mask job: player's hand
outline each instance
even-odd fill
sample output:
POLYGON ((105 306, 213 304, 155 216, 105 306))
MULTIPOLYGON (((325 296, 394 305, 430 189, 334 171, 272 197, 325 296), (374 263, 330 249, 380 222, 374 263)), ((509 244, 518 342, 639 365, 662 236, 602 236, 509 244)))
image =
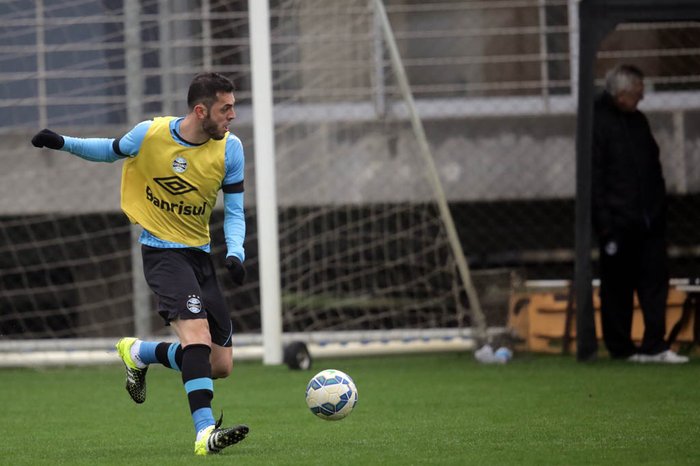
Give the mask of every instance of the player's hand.
POLYGON ((241 262, 237 257, 233 256, 228 256, 226 259, 225 264, 234 283, 238 285, 242 285, 244 281, 246 276, 246 272, 245 268, 241 262))
POLYGON ((35 134, 31 141, 32 145, 39 148, 44 147, 57 150, 61 149, 64 145, 64 138, 60 135, 48 129, 44 129, 35 134))

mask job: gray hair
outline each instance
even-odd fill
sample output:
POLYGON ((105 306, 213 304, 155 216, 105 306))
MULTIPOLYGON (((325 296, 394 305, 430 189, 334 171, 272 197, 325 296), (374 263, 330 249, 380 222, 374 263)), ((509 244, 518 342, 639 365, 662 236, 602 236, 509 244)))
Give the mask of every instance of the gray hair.
POLYGON ((644 74, 637 66, 626 64, 621 64, 608 71, 605 80, 605 88, 608 93, 614 96, 624 91, 631 90, 634 84, 644 81, 644 74))

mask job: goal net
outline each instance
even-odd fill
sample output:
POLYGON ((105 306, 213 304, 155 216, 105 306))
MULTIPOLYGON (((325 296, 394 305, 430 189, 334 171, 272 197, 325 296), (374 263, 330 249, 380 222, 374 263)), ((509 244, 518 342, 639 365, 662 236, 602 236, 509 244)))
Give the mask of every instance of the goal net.
POLYGON ((473 314, 464 312, 466 303, 483 322, 478 297, 465 293, 471 300, 459 296, 469 290, 471 276, 458 240, 450 244, 454 228, 434 162, 384 7, 381 2, 289 2, 280 6, 278 26, 272 31, 274 80, 274 94, 281 110, 275 130, 280 221, 280 248, 285 330, 298 332, 340 330, 460 329, 471 326, 473 314))

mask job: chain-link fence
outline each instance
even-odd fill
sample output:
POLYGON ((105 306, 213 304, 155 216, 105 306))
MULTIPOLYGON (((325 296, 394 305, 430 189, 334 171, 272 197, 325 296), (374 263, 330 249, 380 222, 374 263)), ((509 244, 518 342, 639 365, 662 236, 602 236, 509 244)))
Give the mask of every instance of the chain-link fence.
MULTIPOLYGON (((257 245, 248 4, 244 1, 194 0, 36 0, 0 3, 0 157, 6 169, 0 172, 0 307, 0 334, 13 337, 114 336, 133 328, 130 226, 119 210, 119 165, 92 164, 68 155, 37 150, 28 145, 32 134, 43 126, 74 136, 119 137, 138 121, 162 114, 184 114, 187 83, 197 71, 214 69, 235 81, 238 117, 232 129, 244 141, 246 153, 247 262, 249 281, 240 289, 226 288, 238 332, 260 331, 257 245)), ((454 265, 416 151, 416 143, 374 10, 369 1, 270 1, 283 302, 286 330, 468 326, 454 265)), ((461 243, 490 316, 502 316, 511 275, 534 280, 573 277, 577 47, 577 2, 572 0, 414 1, 384 1, 461 243), (490 293, 496 277, 504 277, 501 292, 490 293)), ((699 247, 695 211, 700 197, 700 27, 695 23, 623 24, 604 41, 595 69, 599 85, 607 68, 624 61, 644 69, 648 88, 641 109, 647 113, 660 146, 668 190, 671 273, 677 277, 696 276, 699 247)), ((223 255, 222 214, 214 212, 213 254, 223 255)))

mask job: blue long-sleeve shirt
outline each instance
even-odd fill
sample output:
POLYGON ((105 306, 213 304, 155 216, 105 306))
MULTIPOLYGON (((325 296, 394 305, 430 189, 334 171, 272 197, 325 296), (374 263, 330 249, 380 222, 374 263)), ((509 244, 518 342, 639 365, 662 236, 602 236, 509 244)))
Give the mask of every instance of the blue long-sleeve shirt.
MULTIPOLYGON (((64 136, 64 145, 62 149, 89 161, 111 163, 129 157, 136 157, 153 120, 147 120, 138 124, 122 137, 118 139, 100 138, 79 138, 64 136)), ((243 244, 246 230, 244 212, 244 194, 240 193, 224 193, 224 231, 227 248, 227 256, 236 256, 242 263, 245 258, 243 244)), ((242 182, 244 177, 244 156, 241 141, 235 136, 229 133, 225 148, 225 173, 223 185, 230 185, 242 182)), ((186 248, 190 246, 161 239, 144 229, 139 240, 143 244, 153 247, 166 248, 186 248)), ((179 134, 180 127, 183 117, 174 119, 170 123, 170 129, 171 135, 176 142, 186 147, 190 147, 194 145, 182 139, 179 134)), ((210 253, 210 243, 198 248, 210 253)))

